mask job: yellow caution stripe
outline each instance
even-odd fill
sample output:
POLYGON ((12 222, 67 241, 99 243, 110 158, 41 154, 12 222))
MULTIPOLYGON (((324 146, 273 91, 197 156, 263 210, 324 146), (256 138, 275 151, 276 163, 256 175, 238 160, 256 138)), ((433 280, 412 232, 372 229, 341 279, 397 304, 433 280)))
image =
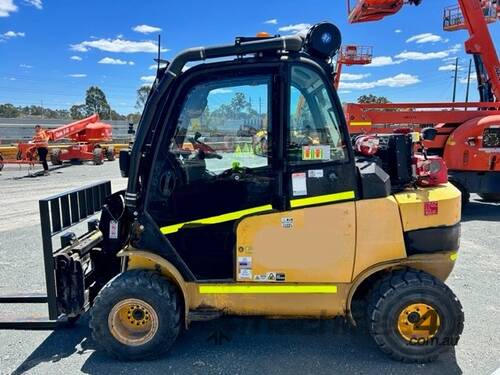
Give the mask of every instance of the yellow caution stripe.
POLYGON ((356 197, 354 191, 346 191, 332 194, 303 198, 296 199, 292 199, 290 202, 291 207, 293 208, 306 206, 320 204, 344 200, 353 199, 356 197))
POLYGON ((351 126, 371 126, 372 124, 372 122, 370 121, 350 121, 349 124, 351 126))
POLYGON ((194 224, 205 225, 216 224, 239 219, 241 217, 261 212, 270 211, 272 210, 272 205, 269 204, 252 208, 241 210, 216 216, 195 220, 167 226, 163 227, 160 229, 163 234, 169 234, 177 232, 181 228, 186 225, 194 224))
POLYGON ((332 294, 337 293, 337 285, 225 285, 213 285, 199 285, 199 294, 332 294))

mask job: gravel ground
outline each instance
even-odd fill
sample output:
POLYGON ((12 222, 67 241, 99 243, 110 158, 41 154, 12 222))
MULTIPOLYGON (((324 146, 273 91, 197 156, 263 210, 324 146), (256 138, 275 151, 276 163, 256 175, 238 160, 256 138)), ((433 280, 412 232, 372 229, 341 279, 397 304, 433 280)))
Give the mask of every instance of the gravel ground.
MULTIPOLYGON (((423 374, 490 374, 500 366, 500 295, 498 288, 500 270, 498 256, 500 241, 500 205, 486 204, 473 194, 471 203, 464 211, 462 231, 462 246, 456 266, 447 283, 458 296, 463 305, 466 318, 464 333, 456 349, 441 356, 435 363, 424 365, 408 365, 393 361, 380 352, 368 336, 347 326, 340 320, 327 322, 230 318, 195 324, 181 336, 171 352, 164 359, 152 362, 122 363, 113 360, 98 352, 87 327, 87 317, 83 317, 74 328, 55 331, 0 331, 0 374, 78 374, 162 373, 167 374, 233 374, 276 373, 292 374, 313 373, 317 374, 372 373, 396 374, 400 373, 423 374)), ((0 176, 0 294, 19 292, 44 291, 44 281, 37 199, 98 180, 111 179, 114 191, 123 188, 126 181, 119 177, 118 162, 111 162, 101 166, 73 166, 52 172, 48 177, 14 179, 26 175, 27 168, 7 167, 0 176)), ((15 306, 6 306, 0 316, 26 315, 27 311, 15 306)), ((44 309, 30 307, 29 314, 45 313, 44 309)))

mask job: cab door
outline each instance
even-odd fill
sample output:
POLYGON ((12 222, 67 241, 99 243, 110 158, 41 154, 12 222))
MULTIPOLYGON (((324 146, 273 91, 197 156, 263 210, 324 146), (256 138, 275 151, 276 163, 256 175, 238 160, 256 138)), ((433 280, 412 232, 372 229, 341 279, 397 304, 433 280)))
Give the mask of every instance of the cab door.
POLYGON ((356 223, 355 218, 356 180, 353 152, 348 145, 347 131, 338 99, 333 91, 329 82, 323 79, 325 75, 316 65, 300 64, 290 64, 285 85, 286 98, 284 111, 287 115, 284 121, 282 140, 284 211, 245 218, 239 224, 237 230, 238 253, 237 281, 296 282, 351 282, 355 250, 356 223))

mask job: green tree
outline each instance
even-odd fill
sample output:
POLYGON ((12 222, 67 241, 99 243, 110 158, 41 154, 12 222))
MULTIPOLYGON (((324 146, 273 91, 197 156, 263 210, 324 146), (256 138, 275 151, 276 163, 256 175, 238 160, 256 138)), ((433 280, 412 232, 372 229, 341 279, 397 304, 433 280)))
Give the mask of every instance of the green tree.
POLYGON ((106 97, 103 91, 99 87, 95 86, 91 86, 86 92, 85 105, 87 115, 92 115, 90 114, 97 113, 103 119, 109 119, 111 110, 110 106, 107 101, 106 97))
POLYGON ((85 118, 87 115, 87 109, 85 104, 82 104, 78 105, 74 105, 70 108, 69 112, 72 119, 77 120, 85 118))
POLYGON ((358 103, 367 103, 384 104, 391 103, 386 97, 380 96, 376 96, 372 94, 367 94, 369 95, 363 95, 358 98, 358 103))
POLYGON ((20 113, 20 112, 19 108, 18 108, 13 105, 9 103, 5 103, 7 104, 1 104, 0 107, 0 117, 13 118, 19 117, 20 113))
POLYGON ((136 103, 135 107, 139 110, 142 111, 143 108, 146 102, 148 97, 151 90, 151 86, 146 85, 142 85, 137 91, 137 96, 136 103))

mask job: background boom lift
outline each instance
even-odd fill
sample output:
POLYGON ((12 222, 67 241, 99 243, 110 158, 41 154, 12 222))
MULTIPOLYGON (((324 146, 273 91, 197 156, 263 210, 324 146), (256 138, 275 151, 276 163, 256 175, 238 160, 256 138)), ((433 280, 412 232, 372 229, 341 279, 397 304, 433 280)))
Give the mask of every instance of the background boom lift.
MULTIPOLYGON (((476 69, 480 99, 478 103, 419 103, 375 104, 347 104, 346 115, 351 133, 382 133, 393 132, 395 128, 433 126, 437 131, 437 136, 433 141, 425 143, 430 153, 444 157, 450 171, 450 179, 462 192, 465 202, 470 192, 475 192, 488 200, 500 200, 500 65, 494 44, 488 29, 488 24, 497 21, 499 14, 499 2, 495 0, 459 0, 459 5, 444 9, 443 28, 447 31, 466 29, 470 35, 465 44, 466 53, 473 55, 476 69)), ((421 1, 385 0, 358 0, 354 6, 348 0, 349 20, 352 23, 375 21, 396 13, 406 4, 420 5, 421 1)))

